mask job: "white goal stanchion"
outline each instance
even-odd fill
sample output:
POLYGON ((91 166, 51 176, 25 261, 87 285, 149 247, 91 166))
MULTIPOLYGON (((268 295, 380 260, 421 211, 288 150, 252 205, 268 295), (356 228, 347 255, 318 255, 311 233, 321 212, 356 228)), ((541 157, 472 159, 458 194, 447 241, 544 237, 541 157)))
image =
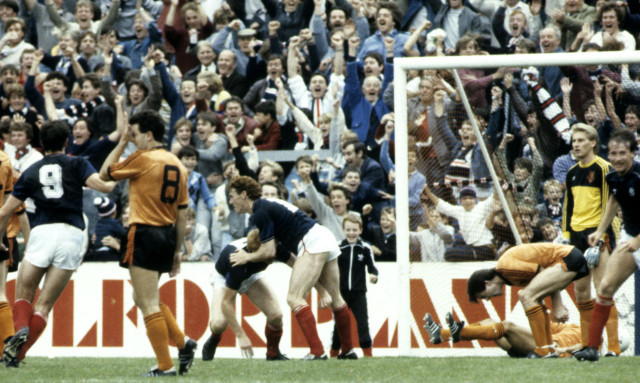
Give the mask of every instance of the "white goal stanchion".
MULTIPOLYGON (((561 53, 547 54, 427 57, 415 58, 394 58, 395 151, 396 179, 396 196, 409 196, 407 151, 408 149, 408 126, 407 71, 412 70, 433 70, 486 69, 504 67, 516 67, 523 68, 532 67, 636 64, 640 63, 640 51, 627 52, 561 53)), ((442 286, 432 286, 442 277, 431 273, 449 272, 454 265, 461 265, 459 279, 466 279, 472 269, 492 267, 493 263, 455 264, 440 264, 426 263, 413 265, 410 259, 409 216, 409 198, 396 198, 396 223, 398 278, 397 286, 401 289, 397 295, 398 329, 398 351, 400 355, 435 355, 431 353, 416 352, 416 341, 419 349, 423 348, 419 330, 423 324, 414 309, 416 297, 412 295, 413 281, 420 278, 424 283, 431 299, 437 291, 442 291, 442 286), (437 281, 431 282, 431 276, 437 281)), ((627 326, 623 331, 631 335, 631 344, 635 346, 635 354, 640 354, 640 327, 635 320, 639 311, 634 302, 640 298, 639 284, 640 277, 637 272, 635 278, 630 278, 621 290, 627 289, 614 297, 623 305, 620 316, 620 327, 627 326)), ((500 314, 510 319, 522 319, 522 315, 515 312, 522 310, 508 288, 503 303, 507 309, 500 314)), ((454 310, 464 315, 464 308, 457 307, 458 300, 452 304, 433 304, 429 306, 440 314, 442 310, 454 310)), ((443 352, 436 355, 464 355, 466 352, 458 353, 443 352)), ((455 276, 450 275, 444 279, 445 283, 453 283, 455 276)), ((571 310, 573 320, 577 323, 577 310, 571 310)), ((491 167, 491 161, 485 157, 485 161, 491 167)), ((625 354, 634 354, 633 348, 625 354)), ((476 136, 481 134, 475 126, 476 136)), ((505 202, 502 197, 503 207, 505 202)))

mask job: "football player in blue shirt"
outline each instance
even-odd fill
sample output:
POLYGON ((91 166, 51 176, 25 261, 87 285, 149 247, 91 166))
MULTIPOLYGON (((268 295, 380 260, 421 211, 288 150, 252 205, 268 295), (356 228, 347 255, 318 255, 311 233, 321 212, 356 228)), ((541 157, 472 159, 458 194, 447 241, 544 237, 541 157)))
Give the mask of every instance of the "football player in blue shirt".
MULTIPOLYGON (((239 249, 254 252, 261 246, 258 229, 253 229, 246 238, 242 238, 232 242, 223 249, 211 277, 211 282, 214 288, 211 307, 210 324, 212 335, 203 346, 203 360, 212 360, 219 342, 223 333, 229 325, 236 336, 244 357, 251 358, 253 354, 252 345, 250 340, 237 320, 234 305, 237 294, 244 294, 267 316, 267 323, 265 327, 265 335, 267 342, 267 360, 289 360, 279 352, 279 343, 282 336, 282 312, 273 291, 262 278, 263 272, 268 266, 270 262, 249 262, 239 267, 232 267, 230 261, 230 255, 239 249)), ((293 259, 288 251, 278 247, 276 259, 286 264, 293 259)))
POLYGON ((42 126, 41 136, 45 157, 32 165, 22 173, 15 185, 12 194, 0 210, 0 232, 4 232, 12 214, 26 198, 31 198, 35 201, 36 212, 32 230, 24 257, 19 269, 16 288, 14 310, 14 326, 19 330, 7 342, 2 356, 6 367, 17 367, 24 357, 27 351, 35 342, 45 329, 48 315, 56 301, 66 286, 72 275, 82 262, 85 224, 83 218, 81 200, 84 185, 107 194, 115 187, 115 182, 105 182, 100 179, 95 169, 85 158, 66 156, 64 152, 69 135, 69 128, 64 121, 49 121, 42 126), (37 301, 33 304, 40 282, 46 274, 45 281, 37 301))
POLYGON ((332 232, 317 223, 296 207, 284 201, 261 198, 261 187, 252 177, 240 176, 230 181, 229 202, 238 213, 252 213, 250 220, 259 230, 262 244, 257 251, 249 253, 241 249, 230 255, 231 266, 236 267, 251 262, 273 259, 276 253, 276 241, 287 250, 298 255, 292 271, 287 299, 289 305, 292 309, 310 347, 310 353, 305 359, 318 360, 327 358, 317 332, 316 320, 306 300, 311 288, 319 281, 332 298, 331 306, 341 342, 341 359, 357 359, 351 337, 351 313, 340 293, 339 286, 339 272, 337 261, 340 251, 332 232))
MULTIPOLYGON (((589 245, 597 247, 591 264, 597 265, 599 253, 602 245, 599 241, 617 214, 618 210, 622 211, 624 226, 621 231, 618 245, 614 250, 607 262, 605 267, 604 276, 597 289, 597 295, 590 323, 588 345, 573 355, 579 360, 597 361, 599 357, 598 349, 601 343, 602 333, 610 314, 611 308, 614 303, 613 296, 620 287, 640 266, 640 192, 640 164, 634 162, 634 157, 638 147, 634 133, 627 129, 619 129, 610 138, 608 143, 609 155, 609 160, 614 170, 606 175, 606 181, 609 187, 610 195, 605 211, 596 231, 588 236, 589 245)), ((588 262, 590 260, 588 256, 593 248, 589 248, 585 254, 588 262)))

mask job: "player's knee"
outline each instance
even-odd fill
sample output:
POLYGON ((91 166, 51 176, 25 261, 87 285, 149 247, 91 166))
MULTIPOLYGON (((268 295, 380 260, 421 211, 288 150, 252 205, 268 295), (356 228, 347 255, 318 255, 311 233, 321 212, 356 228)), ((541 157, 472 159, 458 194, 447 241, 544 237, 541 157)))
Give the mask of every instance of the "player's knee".
POLYGON ((211 329, 212 333, 216 334, 220 334, 222 333, 226 330, 227 324, 226 320, 222 319, 212 319, 209 324, 211 329))
POLYGON ((518 292, 518 296, 520 301, 523 303, 530 300, 530 295, 526 288, 519 291, 518 292))
POLYGON ((283 315, 281 311, 272 314, 267 317, 267 321, 272 327, 276 327, 278 328, 282 327, 283 323, 283 315))
POLYGON ((607 297, 612 297, 615 293, 616 291, 616 287, 606 278, 604 278, 601 282, 598 290, 598 294, 607 297))
POLYGON ((575 291, 576 299, 579 302, 583 302, 587 301, 591 299, 591 292, 590 280, 586 283, 574 283, 574 287, 575 291))
POLYGON ((304 304, 306 304, 306 301, 296 293, 289 292, 287 296, 287 302, 289 306, 292 310, 296 308, 298 306, 304 304))
POLYGON ((506 320, 502 322, 503 327, 505 331, 505 334, 514 329, 516 325, 513 322, 506 320))

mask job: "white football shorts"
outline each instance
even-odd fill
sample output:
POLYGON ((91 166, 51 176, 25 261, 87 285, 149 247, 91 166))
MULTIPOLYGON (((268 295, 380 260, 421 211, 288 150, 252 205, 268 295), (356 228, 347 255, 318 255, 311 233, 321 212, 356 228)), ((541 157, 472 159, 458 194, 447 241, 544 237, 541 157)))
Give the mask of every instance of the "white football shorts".
MULTIPOLYGON (((245 294, 252 285, 263 276, 263 272, 259 272, 254 274, 253 274, 242 282, 238 291, 239 294, 245 294)), ((214 289, 219 288, 224 288, 226 285, 226 276, 221 275, 215 268, 211 275, 211 283, 214 289)))
MULTIPOLYGON (((634 238, 634 237, 630 235, 624 229, 620 231, 620 238, 618 242, 617 240, 617 245, 620 243, 629 241, 634 238)), ((640 249, 637 249, 632 255, 635 262, 638 268, 640 268, 640 249)))
POLYGON ((31 230, 30 236, 25 256, 25 260, 37 267, 46 268, 52 265, 60 269, 69 270, 76 270, 82 262, 83 256, 83 248, 85 235, 82 230, 72 225, 61 223, 46 224, 39 225, 31 230))
POLYGON ((315 224, 307 233, 299 244, 298 247, 298 257, 302 256, 304 251, 305 251, 311 254, 315 254, 328 252, 329 254, 326 263, 338 258, 341 252, 337 242, 331 231, 327 228, 319 224, 315 224))

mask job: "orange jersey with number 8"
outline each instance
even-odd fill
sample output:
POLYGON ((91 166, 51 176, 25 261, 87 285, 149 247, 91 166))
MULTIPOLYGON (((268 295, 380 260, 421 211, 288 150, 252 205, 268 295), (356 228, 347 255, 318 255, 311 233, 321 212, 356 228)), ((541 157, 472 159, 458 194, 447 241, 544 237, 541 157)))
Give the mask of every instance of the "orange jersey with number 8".
POLYGON ((115 180, 129 179, 130 225, 139 224, 154 226, 166 226, 175 224, 178 209, 188 207, 187 171, 176 156, 162 148, 156 148, 147 150, 139 150, 135 152, 125 160, 119 163, 111 165, 108 170, 111 178, 115 180))

